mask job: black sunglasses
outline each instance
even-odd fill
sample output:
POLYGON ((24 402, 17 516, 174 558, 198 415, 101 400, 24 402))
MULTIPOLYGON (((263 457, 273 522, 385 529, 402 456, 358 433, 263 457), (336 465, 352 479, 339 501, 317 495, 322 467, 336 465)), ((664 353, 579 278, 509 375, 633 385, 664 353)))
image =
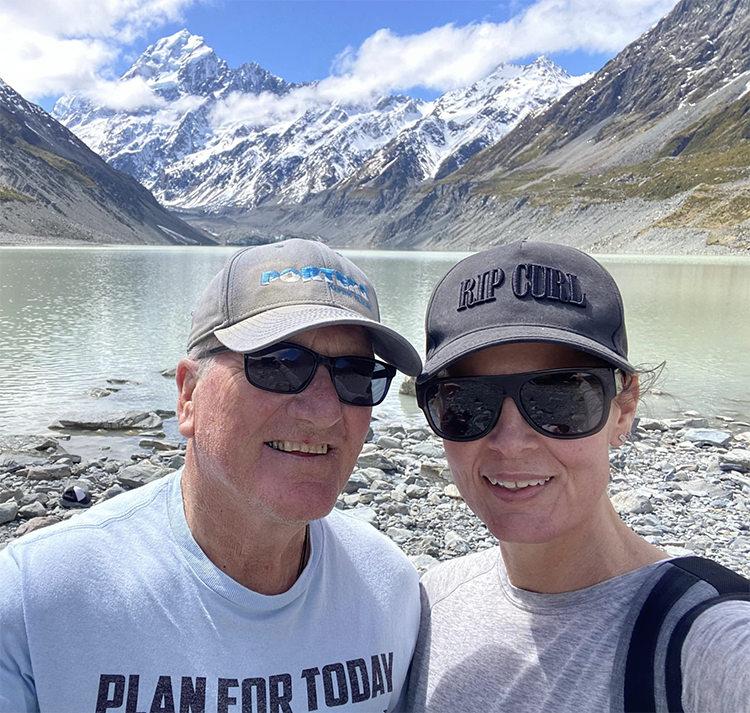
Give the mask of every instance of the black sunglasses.
MULTIPOLYGON (((391 382, 396 373, 396 367, 372 358, 359 356, 342 356, 328 357, 305 347, 290 343, 280 342, 258 352, 244 354, 244 371, 248 382, 257 388, 275 393, 296 394, 304 391, 313 379, 320 364, 328 369, 339 400, 345 404, 368 407, 380 404, 387 394, 391 382)), ((223 346, 208 353, 230 351, 223 346)))
POLYGON ((498 421, 504 399, 510 396, 528 424, 536 431, 551 438, 564 439, 584 438, 600 431, 608 420, 610 403, 616 394, 615 369, 608 367, 556 369, 508 375, 436 378, 417 385, 418 402, 434 432, 443 439, 454 441, 469 441, 481 439, 490 433, 498 421))

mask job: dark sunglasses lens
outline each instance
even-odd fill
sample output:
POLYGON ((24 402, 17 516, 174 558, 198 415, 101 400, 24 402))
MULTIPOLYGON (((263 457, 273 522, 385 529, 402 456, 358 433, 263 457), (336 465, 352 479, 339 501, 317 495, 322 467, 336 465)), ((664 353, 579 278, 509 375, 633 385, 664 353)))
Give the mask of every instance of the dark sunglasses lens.
POLYGON ((480 438, 487 434, 497 421, 502 403, 502 395, 479 382, 452 382, 448 381, 429 386, 425 393, 425 402, 430 423, 438 435, 449 440, 471 440, 480 438))
POLYGON ((245 355, 245 370, 248 381, 255 386, 259 388, 279 393, 298 393, 303 389, 309 380, 315 368, 315 356, 310 352, 292 347, 285 347, 260 355, 245 355))
POLYGON ((368 358, 343 357, 334 360, 334 383, 337 394, 344 403, 361 406, 370 406, 379 404, 386 396, 393 374, 384 364, 368 358))
POLYGON ((605 391, 603 383, 598 376, 585 372, 571 372, 540 376, 526 382, 520 389, 520 399, 527 416, 536 427, 552 436, 580 436, 596 430, 603 418, 605 406, 605 391))

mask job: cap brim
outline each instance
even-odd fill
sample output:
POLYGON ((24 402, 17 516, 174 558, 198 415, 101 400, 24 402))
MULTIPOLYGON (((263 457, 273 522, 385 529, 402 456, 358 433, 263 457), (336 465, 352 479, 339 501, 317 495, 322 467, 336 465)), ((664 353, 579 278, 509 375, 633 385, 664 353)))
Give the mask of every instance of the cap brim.
POLYGON ((408 375, 417 376, 422 368, 421 358, 410 342, 393 330, 360 314, 342 308, 314 305, 295 305, 271 309, 232 325, 214 332, 215 337, 230 350, 238 352, 253 352, 311 329, 341 325, 361 326, 369 332, 375 354, 408 375))
POLYGON ((423 372, 418 381, 422 382, 437 375, 443 369, 477 351, 494 346, 524 342, 538 342, 559 344, 591 354, 600 358, 631 374, 636 371, 632 364, 613 351, 606 348, 597 342, 568 331, 547 327, 523 326, 511 326, 490 328, 467 334, 445 345, 426 360, 423 372))

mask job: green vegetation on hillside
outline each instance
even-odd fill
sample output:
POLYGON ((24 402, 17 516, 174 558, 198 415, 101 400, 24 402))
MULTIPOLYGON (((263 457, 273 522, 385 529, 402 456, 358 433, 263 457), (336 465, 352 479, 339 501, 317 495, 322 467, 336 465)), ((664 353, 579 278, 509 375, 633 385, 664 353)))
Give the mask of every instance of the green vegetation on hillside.
POLYGON ((494 195, 506 200, 525 198, 533 205, 563 208, 570 206, 620 202, 630 198, 640 198, 647 201, 667 199, 702 185, 720 185, 750 178, 750 140, 741 139, 734 145, 720 149, 682 153, 679 157, 663 156, 632 166, 596 173, 557 174, 552 171, 516 171, 476 185, 473 191, 481 195, 494 195))
POLYGON ((18 148, 43 160, 49 165, 54 168, 65 173, 79 182, 86 188, 95 188, 96 184, 87 176, 79 166, 70 161, 38 147, 30 144, 16 136, 14 143, 18 148))
POLYGON ((20 192, 9 186, 0 184, 0 203, 13 201, 28 202, 34 202, 35 199, 21 192, 20 192))

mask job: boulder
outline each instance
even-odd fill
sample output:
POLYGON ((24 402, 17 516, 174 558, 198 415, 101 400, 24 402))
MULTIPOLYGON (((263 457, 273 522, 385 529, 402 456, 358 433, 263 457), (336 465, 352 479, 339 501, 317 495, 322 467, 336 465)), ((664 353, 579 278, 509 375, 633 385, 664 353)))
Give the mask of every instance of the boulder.
POLYGON ((723 470, 732 470, 740 472, 750 472, 750 450, 744 449, 733 449, 724 454, 720 455, 720 468, 723 470))
POLYGON ((380 453, 371 451, 372 452, 363 452, 359 457, 357 461, 357 466, 360 468, 377 468, 385 471, 397 469, 397 464, 380 453))
POLYGON ((60 522, 60 518, 55 516, 48 516, 46 517, 36 517, 29 520, 20 525, 15 532, 16 536, 20 536, 48 526, 60 522))
POLYGON ((654 512, 653 504, 648 496, 642 493, 631 491, 624 491, 612 496, 611 501, 618 513, 625 514, 642 514, 654 512))
POLYGON ((179 445, 172 443, 155 439, 156 438, 144 438, 139 441, 139 448, 150 449, 157 451, 175 451, 179 449, 179 445))
POLYGON ((381 436, 377 441, 378 447, 385 449, 401 449, 401 441, 397 439, 390 436, 381 436))
POLYGON ((346 494, 353 494, 362 488, 369 488, 370 484, 370 480, 360 471, 355 471, 350 477, 346 484, 345 484, 343 492, 346 494))
POLYGON ((346 512, 376 527, 378 524, 378 517, 376 512, 372 509, 368 507, 357 507, 346 512))
POLYGON ((92 398, 105 398, 111 396, 112 392, 110 390, 97 387, 93 387, 84 392, 84 396, 92 398))
POLYGON ((21 503, 23 496, 23 492, 21 489, 17 488, 12 490, 8 489, 0 490, 0 503, 6 502, 12 499, 16 501, 17 503, 21 503))
POLYGON ((28 468, 27 478, 34 481, 47 480, 60 480, 71 476, 71 468, 67 464, 54 464, 42 465, 28 468))
POLYGON ((421 573, 425 572, 439 563, 437 559, 428 554, 419 554, 410 556, 409 559, 416 569, 421 573))
POLYGON ((4 524, 15 520, 16 516, 18 515, 19 509, 18 503, 13 499, 0 504, 0 524, 4 524))
POLYGON ((59 442, 54 438, 42 435, 0 435, 0 452, 11 452, 32 454, 38 456, 43 453, 46 455, 51 449, 56 451, 60 449, 59 442))
POLYGON ((689 428, 684 435, 685 440, 700 446, 707 445, 721 447, 725 446, 732 438, 732 434, 728 432, 713 429, 699 428, 689 428))
POLYGON ((37 518, 46 516, 47 512, 45 506, 40 502, 36 501, 20 507, 18 512, 18 516, 25 519, 37 518))
POLYGON ((160 478, 170 472, 166 467, 154 465, 148 462, 142 462, 137 464, 126 467, 118 474, 116 479, 119 484, 128 488, 137 488, 160 478))
POLYGON ((399 388, 399 394, 401 394, 416 397, 416 386, 415 377, 411 376, 406 376, 402 382, 399 388))
POLYGON ((163 423, 162 419, 157 413, 144 411, 130 411, 122 413, 78 414, 62 417, 52 424, 49 428, 62 429, 85 430, 99 430, 152 429, 161 427, 163 423))
POLYGON ((462 499, 462 495, 455 484, 451 483, 444 488, 443 493, 444 495, 453 499, 462 499))

